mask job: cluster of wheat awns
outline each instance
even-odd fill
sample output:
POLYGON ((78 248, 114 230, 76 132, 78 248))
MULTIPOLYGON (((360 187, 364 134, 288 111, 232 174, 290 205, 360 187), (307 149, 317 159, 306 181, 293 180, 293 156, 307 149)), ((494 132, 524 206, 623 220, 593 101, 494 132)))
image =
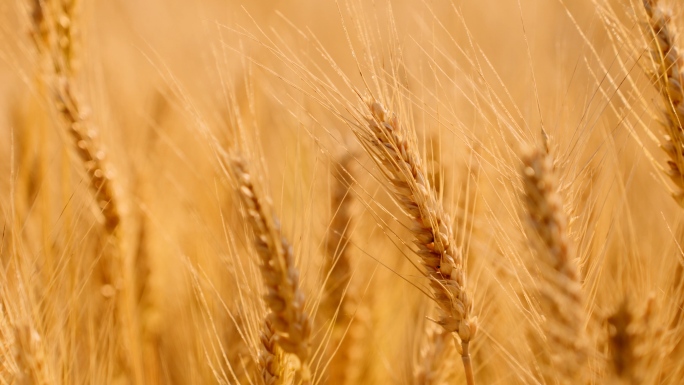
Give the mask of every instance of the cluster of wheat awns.
MULTIPOLYGON (((250 56, 242 91, 223 85, 228 117, 215 130, 166 69, 160 69, 170 91, 163 102, 178 107, 184 132, 209 153, 205 170, 213 172, 216 203, 185 196, 172 204, 132 192, 113 172, 127 163, 105 147, 96 122, 107 116, 77 69, 90 65, 79 44, 81 0, 24 0, 30 25, 30 42, 37 103, 53 120, 82 190, 72 193, 72 175, 65 173, 60 193, 70 192, 61 229, 43 232, 39 251, 22 260, 32 241, 33 210, 45 209, 45 218, 55 217, 46 202, 55 189, 45 181, 41 199, 10 196, 13 225, 7 252, 3 228, 0 249, 0 384, 50 384, 75 383, 159 384, 175 376, 169 383, 348 384, 371 382, 374 368, 383 366, 396 382, 426 385, 460 382, 471 385, 492 380, 539 384, 684 384, 684 267, 681 239, 675 239, 673 272, 645 274, 631 258, 619 266, 620 291, 601 293, 599 283, 623 235, 582 193, 568 187, 598 160, 571 153, 582 141, 568 145, 548 134, 541 117, 538 130, 498 96, 477 59, 467 58, 476 76, 455 81, 472 87, 475 119, 448 123, 451 100, 437 106, 420 106, 440 94, 425 80, 424 95, 410 87, 419 76, 403 67, 400 50, 390 52, 388 65, 363 18, 354 20, 371 65, 352 52, 364 89, 356 84, 323 48, 324 61, 341 80, 316 75, 324 66, 259 28, 259 34, 236 29, 241 39, 253 41, 275 58, 272 64, 250 56), (261 121, 278 126, 283 119, 272 105, 259 117, 249 62, 312 101, 288 103, 274 96, 298 121, 310 137, 294 139, 297 149, 291 159, 269 159, 261 121), (472 182, 471 177, 444 172, 456 166, 441 159, 435 147, 449 147, 448 140, 431 138, 433 126, 466 136, 463 148, 487 174, 486 192, 474 192, 474 201, 464 205, 447 188, 472 182), (406 285, 418 299, 385 292, 389 279, 375 281, 370 265, 406 285), (72 215, 71 197, 85 197, 92 221, 72 215), (319 159, 324 158, 329 185, 318 209, 319 159), (419 317, 404 347, 399 314, 419 317), (391 362, 384 350, 410 349, 411 364, 391 362), (163 211, 179 210, 180 229, 166 232, 163 211), (501 137, 483 139, 469 123, 496 126, 501 137), (674 306, 640 291, 651 284, 671 296, 674 306), (184 273, 165 269, 165 256, 176 252, 184 273), (269 161, 294 171, 294 175, 268 175, 269 161), (49 254, 85 256, 48 263, 41 258, 49 254), (177 235, 206 226, 206 238, 177 235), (305 211, 294 202, 301 192, 311 202, 305 211), (310 150, 317 154, 312 167, 301 154, 310 150), (188 305, 180 310, 170 305, 177 297, 188 305), (516 112, 528 131, 517 133, 516 112), (372 335, 382 327, 389 329, 383 340, 372 335), (51 322, 71 328, 63 336, 51 322), (500 374, 499 358, 513 374, 500 374), (592 232, 606 237, 606 247, 593 237, 592 232), (186 208, 201 227, 183 217, 186 208), (272 187, 282 177, 282 192, 272 187), (374 346, 390 339, 389 348, 374 346), (220 225, 206 225, 220 216, 220 225)), ((684 65, 675 16, 661 0, 629 0, 640 3, 632 17, 647 48, 634 56, 649 78, 645 92, 655 93, 661 128, 647 132, 663 153, 649 156, 678 206, 684 207, 684 65)), ((606 0, 591 0, 605 20, 612 39, 628 39, 606 0)), ((443 68, 437 43, 428 58, 439 89, 452 74, 443 68)), ((135 160, 130 180, 159 180, 135 160)), ((192 163, 180 147, 172 145, 171 157, 192 163)), ((343 24, 347 42, 354 49, 353 27, 343 24)), ((173 142, 175 136, 155 130, 161 141, 173 142)), ((627 197, 628 182, 619 181, 620 193, 627 197)), ((668 238, 681 238, 682 229, 674 229, 668 238)), ((616 85, 622 103, 631 103, 616 85)), ((635 107, 648 98, 638 95, 635 107)))

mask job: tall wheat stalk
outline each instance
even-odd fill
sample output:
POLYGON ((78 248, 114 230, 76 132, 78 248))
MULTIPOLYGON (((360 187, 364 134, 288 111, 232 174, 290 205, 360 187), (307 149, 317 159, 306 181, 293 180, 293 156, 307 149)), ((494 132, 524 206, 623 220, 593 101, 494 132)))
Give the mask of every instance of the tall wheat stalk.
POLYGON ((117 187, 113 179, 113 173, 104 150, 98 140, 98 131, 88 119, 88 109, 78 96, 76 80, 79 0, 32 0, 32 37, 43 67, 42 79, 48 93, 47 100, 57 111, 63 128, 87 175, 89 188, 102 215, 105 237, 101 242, 102 248, 111 243, 114 248, 104 253, 99 263, 100 293, 105 300, 111 300, 114 334, 114 349, 116 356, 116 374, 127 382, 142 383, 142 369, 139 362, 138 331, 132 289, 122 246, 121 217, 117 187))

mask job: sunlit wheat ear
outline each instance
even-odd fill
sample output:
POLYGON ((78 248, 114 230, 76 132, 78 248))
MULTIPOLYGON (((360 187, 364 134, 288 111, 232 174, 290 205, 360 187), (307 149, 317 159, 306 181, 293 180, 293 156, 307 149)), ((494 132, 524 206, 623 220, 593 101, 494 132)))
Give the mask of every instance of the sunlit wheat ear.
POLYGON ((294 264, 293 250, 286 238, 282 235, 279 222, 274 215, 271 202, 256 189, 247 162, 239 158, 233 158, 230 162, 231 171, 238 185, 238 192, 245 211, 245 216, 253 232, 256 250, 260 260, 260 270, 267 292, 264 299, 270 311, 267 322, 273 327, 275 343, 286 352, 296 355, 305 368, 309 357, 310 331, 310 321, 304 309, 305 297, 299 286, 299 272, 294 264))
POLYGON ((114 362, 113 376, 122 381, 130 383, 142 383, 142 367, 140 360, 137 319, 131 294, 130 279, 122 247, 120 204, 112 172, 108 164, 105 153, 98 140, 98 131, 87 115, 88 108, 79 98, 75 77, 79 0, 34 0, 32 16, 33 40, 44 68, 42 79, 47 100, 59 114, 60 127, 69 140, 87 175, 89 189, 100 212, 104 230, 102 246, 111 242, 113 247, 107 248, 98 262, 98 270, 101 298, 112 300, 97 302, 110 309, 99 308, 95 323, 113 336, 111 349, 103 350, 105 357, 96 359, 114 362))
POLYGON ((661 146, 669 157, 665 171, 676 187, 673 196, 679 205, 684 207, 684 130, 682 126, 684 122, 684 90, 682 80, 682 57, 677 42, 677 33, 671 19, 670 11, 664 8, 659 0, 644 0, 644 5, 648 18, 649 34, 652 57, 655 67, 655 72, 652 77, 654 83, 662 95, 665 120, 664 125, 666 134, 662 141, 661 146))
POLYGON ((535 284, 541 313, 545 318, 543 328, 551 356, 551 369, 554 377, 560 379, 564 383, 580 383, 587 371, 587 353, 585 329, 585 314, 578 269, 567 234, 567 221, 561 198, 558 193, 558 183, 555 176, 552 158, 543 150, 527 150, 522 157, 522 173, 524 192, 522 199, 525 205, 528 236, 536 255, 531 267, 538 275, 538 280, 535 284))
POLYGON ((477 330, 477 320, 473 313, 473 304, 472 297, 466 290, 466 275, 461 251, 456 247, 451 219, 429 185, 427 175, 412 132, 406 129, 396 115, 386 110, 382 104, 374 100, 367 100, 366 105, 370 114, 366 117, 367 125, 355 128, 355 133, 365 149, 384 175, 395 200, 404 212, 413 222, 412 230, 417 248, 416 253, 421 259, 431 286, 433 297, 441 312, 439 323, 446 331, 456 333, 461 340, 463 353, 462 357, 469 385, 474 382, 468 347, 477 330))

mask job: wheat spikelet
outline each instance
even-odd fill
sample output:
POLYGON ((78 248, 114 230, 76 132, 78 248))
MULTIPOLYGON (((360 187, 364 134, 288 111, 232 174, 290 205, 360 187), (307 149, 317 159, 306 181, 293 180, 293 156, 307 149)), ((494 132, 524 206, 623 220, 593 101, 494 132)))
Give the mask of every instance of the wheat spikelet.
POLYGON ((275 343, 287 353, 291 353, 298 357, 304 369, 306 378, 306 367, 309 353, 310 325, 308 316, 304 310, 305 298, 299 287, 299 273, 294 264, 294 257, 292 248, 285 237, 281 233, 279 222, 272 213, 270 199, 262 197, 256 189, 245 161, 235 157, 230 163, 231 171, 238 184, 238 192, 245 210, 245 215, 252 229, 257 253, 260 259, 260 269, 267 291, 264 299, 270 311, 267 322, 273 329, 275 343))
POLYGON ((433 323, 427 323, 427 329, 424 334, 425 336, 420 347, 420 351, 419 360, 414 371, 413 383, 416 385, 435 385, 448 383, 450 365, 449 360, 454 354, 452 334, 439 327, 433 323))
POLYGON ((434 192, 430 187, 424 166, 411 134, 401 125, 397 116, 387 111, 383 105, 373 99, 366 102, 370 115, 366 117, 367 126, 355 131, 363 146, 381 170, 391 185, 395 200, 413 221, 412 231, 415 237, 415 243, 418 248, 416 252, 421 259, 431 286, 434 298, 441 312, 439 323, 446 331, 456 333, 460 338, 463 352, 462 357, 469 385, 474 383, 468 346, 477 329, 477 319, 473 315, 473 304, 471 295, 466 291, 466 276, 461 251, 457 248, 452 229, 451 219, 435 196, 434 192))
POLYGON ((36 330, 28 326, 27 325, 14 327, 15 351, 15 359, 18 372, 16 375, 16 384, 21 385, 50 385, 54 383, 50 376, 46 362, 45 353, 41 337, 36 330))
POLYGON ((641 383, 638 371, 638 357, 636 351, 637 343, 636 338, 635 321, 627 300, 625 298, 618 308, 607 320, 609 327, 609 344, 614 372, 617 377, 631 384, 637 384, 641 383))
POLYGON ((543 326, 548 345, 551 350, 551 365, 555 377, 561 379, 562 383, 581 383, 586 367, 587 353, 585 343, 585 316, 578 269, 569 244, 566 227, 567 221, 561 198, 558 194, 552 159, 545 151, 532 150, 525 153, 522 158, 523 164, 522 171, 524 191, 523 200, 526 208, 529 237, 537 253, 535 267, 539 272, 540 281, 536 283, 541 311, 545 319, 543 326))
POLYGON ((283 384, 283 368, 284 364, 282 355, 275 343, 275 331, 272 324, 268 318, 265 318, 262 330, 260 337, 260 341, 263 348, 260 350, 258 360, 258 368, 260 372, 260 376, 263 381, 264 385, 276 385, 283 384))
MULTIPOLYGON (((668 156, 666 172, 676 188, 672 195, 679 205, 684 208, 684 78, 682 74, 682 66, 684 62, 677 39, 678 35, 671 13, 659 0, 644 0, 643 4, 648 18, 648 31, 651 37, 650 41, 652 57, 656 67, 655 72, 652 77, 663 98, 663 107, 665 114, 664 127, 667 134, 662 141, 661 146, 668 156)), ((676 354, 672 354, 670 359, 675 360, 684 349, 684 329, 681 325, 682 318, 681 301, 670 323, 676 354)), ((680 300, 684 289, 683 270, 682 262, 680 259, 675 269, 673 290, 676 297, 680 300)), ((676 368, 681 367, 681 361, 673 363, 676 368)))

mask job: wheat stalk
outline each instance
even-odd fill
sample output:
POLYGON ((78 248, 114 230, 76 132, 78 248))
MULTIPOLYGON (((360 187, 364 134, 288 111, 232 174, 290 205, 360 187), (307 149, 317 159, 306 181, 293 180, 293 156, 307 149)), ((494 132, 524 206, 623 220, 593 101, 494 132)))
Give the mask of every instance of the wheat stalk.
POLYGON ((543 325, 548 344, 551 349, 551 363, 554 376, 567 383, 580 383, 586 369, 587 353, 585 343, 585 314, 578 270, 567 235, 567 221, 559 193, 552 159, 546 151, 536 149, 525 152, 522 157, 522 171, 524 194, 522 198, 525 204, 529 237, 537 253, 535 267, 539 272, 539 281, 535 283, 537 287, 541 311, 545 318, 543 325))
POLYGON ((324 294, 321 304, 321 313, 327 319, 333 319, 332 339, 329 344, 330 354, 334 354, 328 368, 328 377, 333 383, 342 384, 350 383, 353 377, 354 357, 354 350, 356 342, 356 336, 357 320, 350 317, 358 303, 356 289, 350 285, 352 272, 350 255, 348 249, 350 228, 352 219, 350 210, 352 202, 351 189, 353 178, 350 173, 353 156, 348 153, 341 157, 339 161, 334 163, 334 183, 331 190, 330 206, 333 213, 332 219, 328 229, 325 247, 326 254, 324 270, 327 274, 324 278, 324 294))
POLYGON ((307 368, 309 355, 310 325, 309 319, 304 309, 305 297, 299 286, 299 273, 294 264, 293 249, 281 232, 279 222, 273 214, 270 200, 261 195, 255 186, 246 162, 239 158, 233 158, 230 162, 230 169, 238 185, 238 192, 245 210, 245 215, 252 229, 257 253, 260 259, 260 269, 267 292, 264 299, 270 311, 266 321, 273 329, 275 343, 286 352, 298 357, 303 368, 303 377, 308 377, 307 368))
POLYGON ((413 137, 401 124, 397 116, 387 111, 383 105, 372 98, 365 102, 370 115, 366 117, 366 125, 358 127, 354 131, 364 147, 380 169, 391 186, 394 199, 413 222, 412 231, 418 248, 416 253, 421 259, 432 290, 433 298, 441 311, 438 323, 448 332, 456 333, 460 337, 462 348, 462 359, 468 384, 474 384, 474 379, 469 350, 469 344, 477 329, 477 318, 473 316, 473 303, 471 295, 466 291, 466 275, 461 251, 457 248, 453 233, 451 219, 445 211, 429 185, 428 177, 413 137))
MULTIPOLYGON (((43 62, 47 64, 47 71, 43 75, 46 88, 50 94, 49 100, 57 111, 66 133, 88 176, 89 188, 102 215, 105 233, 105 242, 113 241, 114 249, 109 251, 98 263, 101 282, 100 292, 104 298, 113 299, 111 304, 113 311, 111 320, 115 333, 116 375, 128 382, 143 383, 139 359, 137 315, 134 309, 134 300, 128 286, 130 277, 126 269, 126 264, 122 247, 121 218, 119 201, 112 171, 106 158, 106 154, 98 141, 98 132, 85 114, 88 109, 78 97, 77 86, 75 78, 77 34, 78 30, 77 16, 80 2, 76 0, 34 0, 32 16, 34 44, 43 62)), ((110 313, 101 309, 104 314, 110 313)))

